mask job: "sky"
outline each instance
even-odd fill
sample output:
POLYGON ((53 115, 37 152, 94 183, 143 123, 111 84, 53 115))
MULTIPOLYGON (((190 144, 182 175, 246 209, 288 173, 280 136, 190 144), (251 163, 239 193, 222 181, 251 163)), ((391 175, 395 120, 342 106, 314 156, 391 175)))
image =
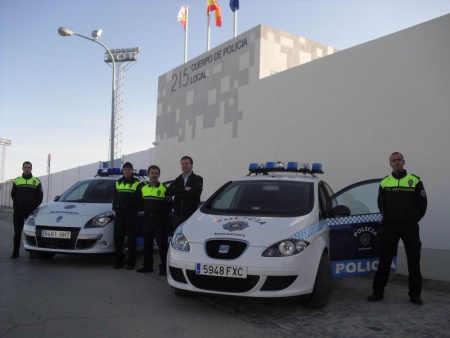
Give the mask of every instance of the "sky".
MULTIPOLYGON (((104 48, 78 36, 62 37, 56 32, 61 25, 89 38, 93 30, 102 29, 103 33, 99 40, 111 49, 118 48, 140 47, 139 59, 125 72, 122 129, 122 154, 128 154, 152 148, 155 135, 158 78, 184 62, 184 31, 176 17, 183 2, 189 6, 188 61, 207 51, 207 31, 206 0, 0 0, 0 138, 11 140, 11 146, 0 148, 0 153, 5 159, 4 180, 12 179, 20 175, 23 161, 32 161, 34 176, 46 175, 48 154, 51 154, 51 173, 101 161, 108 161, 111 107, 112 68, 103 61, 104 48)), ((240 34, 260 24, 270 26, 342 50, 364 43, 450 13, 450 0, 240 0, 240 8, 237 15, 237 33, 240 34)), ((229 7, 229 0, 217 0, 222 9, 222 27, 215 27, 212 14, 210 37, 210 49, 233 38, 233 13, 229 7)), ((0 166, 0 181, 3 172, 0 166)))

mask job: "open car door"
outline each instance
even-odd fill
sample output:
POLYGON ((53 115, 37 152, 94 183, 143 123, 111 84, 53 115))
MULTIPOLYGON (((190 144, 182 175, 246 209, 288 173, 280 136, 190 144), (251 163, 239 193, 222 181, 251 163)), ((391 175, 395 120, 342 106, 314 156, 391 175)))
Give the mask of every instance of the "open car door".
MULTIPOLYGON (((332 264, 333 276, 338 277, 371 274, 376 272, 378 265, 381 246, 383 228, 382 225, 382 216, 379 211, 377 203, 378 191, 381 179, 373 179, 356 183, 343 189, 330 197, 327 203, 327 220, 330 230, 330 257, 332 264)), ((392 273, 396 270, 396 256, 394 259, 391 268, 392 273)))

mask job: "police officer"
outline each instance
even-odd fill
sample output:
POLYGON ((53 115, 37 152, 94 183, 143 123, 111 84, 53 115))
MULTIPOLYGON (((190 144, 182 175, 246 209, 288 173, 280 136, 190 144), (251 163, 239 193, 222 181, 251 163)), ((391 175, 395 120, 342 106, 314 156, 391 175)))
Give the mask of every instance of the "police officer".
POLYGON ((166 263, 168 247, 167 236, 167 225, 170 209, 170 204, 166 198, 166 188, 159 182, 160 168, 155 165, 151 165, 148 169, 149 183, 141 188, 141 195, 144 212, 144 256, 143 267, 137 270, 137 272, 153 272, 153 245, 155 238, 159 248, 159 252, 161 263, 159 266, 159 276, 166 276, 166 263))
POLYGON ((124 256, 124 246, 125 234, 128 238, 128 257, 125 268, 128 270, 134 270, 136 262, 136 245, 137 223, 137 218, 140 204, 139 195, 139 189, 140 181, 133 176, 133 166, 130 162, 126 162, 122 167, 123 176, 117 181, 113 199, 113 209, 115 212, 114 233, 115 259, 114 269, 119 269, 125 267, 124 256))
POLYGON ((13 181, 13 186, 11 192, 11 197, 13 201, 13 211, 14 237, 13 243, 15 244, 11 258, 18 258, 19 254, 22 230, 24 226, 24 222, 33 211, 42 203, 43 195, 42 186, 40 180, 31 174, 32 169, 32 165, 29 161, 25 161, 22 167, 23 173, 13 181))
POLYGON ((403 169, 405 162, 402 154, 394 151, 389 158, 390 165, 393 170, 392 174, 384 178, 380 184, 378 198, 378 206, 383 216, 383 240, 379 264, 372 287, 374 293, 368 297, 368 301, 375 302, 383 299, 384 289, 387 284, 392 260, 397 251, 399 240, 402 239, 405 249, 409 274, 409 292, 410 302, 416 305, 422 305, 421 293, 422 285, 422 277, 420 269, 420 261, 421 243, 419 233, 419 222, 425 214, 427 207, 427 199, 423 184, 419 178, 403 169))
POLYGON ((174 206, 173 229, 171 229, 171 234, 175 230, 177 226, 190 217, 198 207, 203 187, 203 178, 200 176, 193 173, 193 161, 191 157, 187 156, 183 156, 180 161, 182 173, 174 181, 168 188, 166 194, 168 196, 174 196, 174 206))

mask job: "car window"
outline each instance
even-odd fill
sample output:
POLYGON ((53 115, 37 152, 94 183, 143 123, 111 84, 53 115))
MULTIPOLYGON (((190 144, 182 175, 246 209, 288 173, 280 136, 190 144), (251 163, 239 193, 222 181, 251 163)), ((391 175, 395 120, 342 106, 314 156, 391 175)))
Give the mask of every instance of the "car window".
POLYGON ((60 196, 59 202, 72 202, 95 203, 112 203, 113 196, 115 187, 115 180, 99 179, 93 180, 79 182, 73 186, 60 196))
POLYGON ((335 194, 331 199, 331 208, 332 208, 338 205, 346 205, 350 210, 352 215, 379 213, 377 202, 378 191, 380 180, 377 179, 361 182, 360 182, 344 189, 335 194))
POLYGON ((238 181, 230 184, 209 199, 202 208, 202 211, 206 213, 215 213, 239 215, 280 216, 295 216, 307 214, 312 210, 313 204, 313 183, 307 182, 283 181, 238 181))

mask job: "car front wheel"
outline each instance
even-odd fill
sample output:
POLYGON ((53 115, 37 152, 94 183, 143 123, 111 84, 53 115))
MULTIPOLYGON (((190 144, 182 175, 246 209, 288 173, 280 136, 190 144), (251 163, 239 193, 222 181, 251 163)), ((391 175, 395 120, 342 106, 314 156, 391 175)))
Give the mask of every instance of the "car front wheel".
POLYGON ((331 263, 329 257, 326 253, 323 253, 321 257, 312 294, 307 298, 302 298, 301 300, 302 304, 310 308, 322 308, 327 305, 330 297, 331 291, 332 271, 331 267, 331 263))

